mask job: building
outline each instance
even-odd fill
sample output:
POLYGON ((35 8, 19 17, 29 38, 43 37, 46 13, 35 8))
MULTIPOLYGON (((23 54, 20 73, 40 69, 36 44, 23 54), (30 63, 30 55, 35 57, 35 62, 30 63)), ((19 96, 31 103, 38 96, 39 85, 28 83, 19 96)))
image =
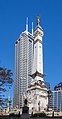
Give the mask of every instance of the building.
MULTIPOLYGON (((29 85, 30 85, 31 81, 32 78, 28 75, 32 73, 33 58, 33 42, 34 38, 32 34, 28 32, 28 21, 27 19, 26 27, 26 31, 22 32, 20 36, 16 41, 15 46, 15 73, 14 88, 14 107, 15 107, 21 108, 23 106, 24 102, 24 98, 26 91, 27 90, 29 85)), ((32 30, 33 32, 33 27, 32 30)))
POLYGON ((53 108, 51 109, 57 112, 62 112, 62 82, 60 83, 55 86, 53 91, 51 91, 49 101, 49 108, 53 108))
POLYGON ((43 73, 43 53, 42 42, 42 38, 44 34, 43 31, 42 27, 40 25, 40 19, 41 18, 37 17, 37 25, 34 31, 34 55, 33 68, 32 75, 29 76, 32 77, 31 85, 28 87, 27 93, 27 97, 29 109, 29 113, 36 113, 40 112, 41 114, 42 111, 46 111, 47 110, 48 102, 48 91, 45 84, 43 77, 46 75, 44 74, 43 73))
POLYGON ((61 82, 55 86, 54 89, 55 90, 62 90, 62 82, 61 82))

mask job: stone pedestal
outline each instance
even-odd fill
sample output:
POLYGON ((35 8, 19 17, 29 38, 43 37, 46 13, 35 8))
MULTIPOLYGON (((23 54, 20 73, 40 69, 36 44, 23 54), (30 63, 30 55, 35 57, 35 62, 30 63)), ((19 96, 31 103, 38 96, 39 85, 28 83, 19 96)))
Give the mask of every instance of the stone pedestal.
POLYGON ((25 105, 22 109, 22 114, 26 114, 24 113, 29 114, 29 107, 28 107, 25 105))
POLYGON ((29 107, 27 105, 27 100, 25 99, 24 103, 24 107, 22 107, 22 112, 21 119, 29 119, 30 115, 29 117, 29 107))

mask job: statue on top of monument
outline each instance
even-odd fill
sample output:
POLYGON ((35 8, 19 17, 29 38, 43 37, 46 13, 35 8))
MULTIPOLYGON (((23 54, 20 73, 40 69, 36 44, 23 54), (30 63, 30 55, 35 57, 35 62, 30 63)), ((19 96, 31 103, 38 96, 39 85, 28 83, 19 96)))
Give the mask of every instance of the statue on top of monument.
POLYGON ((40 18, 41 17, 37 16, 37 25, 40 25, 40 18))

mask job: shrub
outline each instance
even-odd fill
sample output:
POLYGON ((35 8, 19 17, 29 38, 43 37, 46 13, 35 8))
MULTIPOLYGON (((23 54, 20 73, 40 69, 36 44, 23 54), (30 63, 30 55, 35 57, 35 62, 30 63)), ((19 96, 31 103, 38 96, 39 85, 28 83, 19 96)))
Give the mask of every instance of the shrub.
POLYGON ((9 116, 13 117, 17 116, 15 117, 20 117, 20 113, 16 114, 15 113, 11 113, 9 116))
POLYGON ((43 111, 42 113, 37 113, 33 114, 33 117, 46 117, 46 115, 43 111))

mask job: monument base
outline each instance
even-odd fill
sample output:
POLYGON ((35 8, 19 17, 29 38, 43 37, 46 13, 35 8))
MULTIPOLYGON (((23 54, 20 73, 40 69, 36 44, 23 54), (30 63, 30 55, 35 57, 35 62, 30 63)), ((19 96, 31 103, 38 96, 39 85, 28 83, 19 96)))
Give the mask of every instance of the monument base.
POLYGON ((22 119, 29 119, 30 117, 30 115, 26 113, 24 113, 19 117, 22 119))
POLYGON ((24 103, 24 107, 22 107, 22 115, 19 117, 22 119, 29 119, 30 118, 29 113, 29 107, 27 105, 27 99, 25 99, 24 103))
POLYGON ((29 108, 26 104, 23 108, 22 106, 22 114, 25 114, 23 113, 28 114, 29 114, 29 108))

